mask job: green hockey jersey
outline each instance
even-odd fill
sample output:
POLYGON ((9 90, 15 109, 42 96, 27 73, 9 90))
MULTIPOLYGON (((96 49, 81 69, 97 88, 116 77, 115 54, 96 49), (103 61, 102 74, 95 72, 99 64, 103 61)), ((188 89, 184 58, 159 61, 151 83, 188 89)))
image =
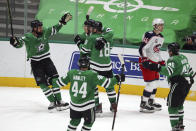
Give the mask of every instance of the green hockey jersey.
POLYGON ((107 43, 105 44, 103 49, 99 50, 98 50, 95 48, 96 38, 102 37, 102 34, 95 34, 95 33, 93 34, 85 40, 85 43, 80 45, 80 50, 81 54, 86 54, 90 56, 90 68, 97 71, 108 71, 112 70, 112 65, 110 57, 111 47, 112 47, 111 42, 112 44, 112 38, 107 40, 107 43))
POLYGON ((168 77, 168 80, 173 77, 176 76, 180 75, 181 76, 185 77, 189 77, 193 75, 194 72, 188 62, 188 61, 187 57, 181 54, 180 55, 176 55, 171 57, 167 60, 167 64, 166 66, 162 66, 160 73, 160 74, 164 75, 168 77))
POLYGON ((107 90, 110 90, 111 87, 112 89, 115 83, 116 85, 117 81, 115 77, 111 78, 107 78, 103 76, 98 75, 98 73, 92 70, 88 70, 84 71, 80 70, 77 70, 73 69, 75 70, 70 70, 65 77, 62 77, 57 80, 55 85, 56 87, 60 87, 66 85, 70 82, 70 88, 69 93, 71 98, 70 107, 72 109, 78 111, 84 111, 94 107, 95 105, 95 100, 94 95, 97 84, 103 87, 107 90))
POLYGON ((45 27, 43 30, 43 34, 42 36, 38 38, 31 33, 26 33, 23 37, 19 38, 19 45, 15 48, 21 48, 25 43, 27 54, 27 58, 31 58, 30 59, 38 61, 48 57, 50 57, 49 48, 50 50, 49 43, 48 41, 50 36, 54 35, 61 29, 62 25, 58 24, 54 25, 56 26, 51 27, 46 29, 45 27))

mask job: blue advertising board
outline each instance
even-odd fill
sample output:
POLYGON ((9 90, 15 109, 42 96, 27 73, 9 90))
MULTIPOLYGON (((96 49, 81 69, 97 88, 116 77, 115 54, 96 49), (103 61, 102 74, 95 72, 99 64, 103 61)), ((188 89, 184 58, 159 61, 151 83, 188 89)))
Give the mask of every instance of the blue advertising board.
MULTIPOLYGON (((139 56, 135 55, 128 55, 124 54, 123 56, 125 63, 125 72, 124 72, 126 76, 126 77, 130 78, 143 79, 142 72, 140 69, 138 61, 139 56)), ((112 69, 114 74, 120 74, 121 72, 121 67, 122 69, 120 61, 117 55, 118 54, 112 54, 110 55, 112 62, 112 69)), ((79 59, 80 55, 80 52, 78 51, 74 51, 72 54, 70 61, 69 68, 68 70, 74 69, 78 69, 78 67, 77 63, 79 59)), ((163 79, 161 75, 161 80, 163 79)))

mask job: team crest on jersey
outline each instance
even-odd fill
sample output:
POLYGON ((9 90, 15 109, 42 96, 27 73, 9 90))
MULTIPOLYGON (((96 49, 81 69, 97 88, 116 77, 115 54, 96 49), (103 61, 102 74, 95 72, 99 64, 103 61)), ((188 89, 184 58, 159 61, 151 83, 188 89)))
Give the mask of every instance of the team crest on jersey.
POLYGON ((161 44, 156 44, 158 45, 154 46, 153 50, 155 50, 153 51, 157 53, 160 52, 161 44))
POLYGON ((38 46, 38 50, 39 52, 43 50, 44 50, 45 45, 42 43, 38 46))

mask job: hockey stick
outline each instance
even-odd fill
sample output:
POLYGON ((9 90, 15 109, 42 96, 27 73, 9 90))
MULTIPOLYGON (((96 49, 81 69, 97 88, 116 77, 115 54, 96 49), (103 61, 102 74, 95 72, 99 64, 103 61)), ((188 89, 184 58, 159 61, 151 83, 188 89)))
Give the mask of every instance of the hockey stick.
POLYGON ((94 8, 94 6, 90 6, 86 15, 86 20, 89 20, 90 15, 92 12, 94 8))
MULTIPOLYGON (((121 54, 118 54, 118 57, 121 63, 122 69, 121 75, 122 74, 124 74, 124 68, 125 64, 123 58, 121 54)), ((119 86, 117 97, 117 109, 118 107, 119 98, 120 94, 121 84, 122 83, 120 79, 119 86)), ((118 112, 114 111, 113 121, 112 126, 112 131, 114 130, 114 126, 116 117, 116 113, 118 112)))
POLYGON ((10 21, 9 19, 11 27, 11 33, 12 37, 14 37, 13 32, 12 20, 12 16, 10 6, 9 0, 7 0, 8 13, 10 21))

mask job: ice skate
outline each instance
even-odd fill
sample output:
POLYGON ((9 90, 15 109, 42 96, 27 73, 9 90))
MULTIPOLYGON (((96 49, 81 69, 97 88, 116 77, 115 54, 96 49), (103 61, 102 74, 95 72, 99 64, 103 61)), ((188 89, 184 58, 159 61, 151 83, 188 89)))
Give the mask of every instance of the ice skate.
POLYGON ((51 102, 49 106, 48 107, 48 111, 51 113, 56 111, 56 106, 55 102, 51 102))
POLYGON ((155 110, 153 106, 152 108, 150 105, 149 106, 147 102, 143 101, 141 101, 140 108, 140 112, 148 113, 152 113, 156 111, 155 110))
POLYGON ((180 131, 184 131, 185 126, 183 124, 183 120, 180 120, 178 126, 179 124, 180 131))
POLYGON ((57 110, 60 111, 69 109, 69 103, 65 102, 61 100, 62 101, 56 101, 57 110))
POLYGON ((158 103, 156 103, 154 99, 149 99, 148 104, 153 107, 154 107, 155 111, 159 111, 162 110, 162 106, 158 103))
POLYGON ((101 103, 96 106, 95 107, 95 113, 102 113, 102 103, 101 103))
POLYGON ((181 131, 179 125, 177 125, 171 128, 173 129, 170 131, 181 131))

